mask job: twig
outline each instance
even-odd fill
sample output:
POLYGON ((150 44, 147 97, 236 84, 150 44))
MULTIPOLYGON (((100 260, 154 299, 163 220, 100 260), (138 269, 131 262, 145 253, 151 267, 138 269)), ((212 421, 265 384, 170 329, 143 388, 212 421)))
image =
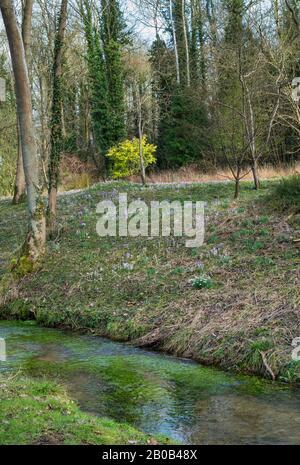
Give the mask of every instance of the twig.
POLYGON ((268 363, 266 357, 266 353, 261 351, 260 350, 260 354, 262 358, 262 360, 267 371, 271 376, 272 380, 275 381, 276 377, 274 373, 268 363))

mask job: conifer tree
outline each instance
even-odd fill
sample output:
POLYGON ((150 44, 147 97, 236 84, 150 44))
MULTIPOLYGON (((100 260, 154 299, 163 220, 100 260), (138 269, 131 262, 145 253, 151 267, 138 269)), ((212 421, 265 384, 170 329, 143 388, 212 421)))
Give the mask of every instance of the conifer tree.
POLYGON ((83 21, 87 45, 87 58, 89 73, 90 89, 90 103, 94 138, 97 154, 94 158, 100 171, 104 168, 105 176, 108 171, 108 160, 106 154, 110 147, 121 141, 125 136, 124 75, 122 59, 122 49, 127 36, 124 32, 125 26, 117 0, 102 0, 101 7, 96 18, 93 17, 92 4, 90 0, 80 0, 80 10, 83 21))
POLYGON ((122 59, 122 47, 126 39, 126 34, 124 33, 125 25, 119 5, 118 0, 102 0, 101 37, 102 38, 107 88, 107 102, 110 124, 107 143, 108 148, 122 140, 125 136, 125 121, 124 114, 125 110, 124 103, 124 73, 122 59))

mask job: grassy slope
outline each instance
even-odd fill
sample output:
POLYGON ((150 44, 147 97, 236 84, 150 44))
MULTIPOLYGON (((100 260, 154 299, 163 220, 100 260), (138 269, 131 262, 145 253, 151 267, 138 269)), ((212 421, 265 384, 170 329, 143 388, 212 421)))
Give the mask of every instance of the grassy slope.
POLYGON ((125 424, 119 424, 112 420, 96 417, 83 413, 57 384, 44 380, 33 380, 19 376, 8 379, 0 376, 0 415, 1 419, 0 438, 0 444, 5 445, 40 444, 67 444, 71 445, 86 444, 94 445, 117 444, 152 444, 167 443, 166 440, 159 440, 138 431, 134 428, 125 424))
MULTIPOLYGON (((48 244, 48 254, 39 272, 24 277, 7 298, 7 304, 1 309, 4 316, 34 315, 41 324, 91 331, 120 340, 133 340, 138 344, 158 347, 176 354, 191 357, 204 363, 218 365, 225 368, 269 376, 268 365, 276 376, 289 381, 300 381, 300 364, 291 360, 291 340, 300 335, 299 300, 299 248, 293 240, 296 233, 286 213, 280 214, 269 213, 259 199, 267 195, 272 183, 268 182, 260 192, 253 191, 249 183, 244 183, 241 198, 236 202, 232 201, 232 185, 222 184, 156 187, 146 188, 125 184, 100 185, 82 193, 61 197, 59 203, 59 220, 63 228, 56 240, 48 244), (104 199, 117 199, 118 192, 128 192, 129 198, 154 199, 204 200, 208 202, 206 241, 201 249, 187 249, 182 242, 169 239, 98 238, 95 231, 97 218, 95 211, 97 202, 104 199), (195 289, 190 281, 202 274, 202 268, 214 281, 212 289, 195 289)), ((11 207, 8 202, 0 202, 1 229, 5 231, 0 238, 2 269, 22 238, 25 217, 23 207, 11 207)))

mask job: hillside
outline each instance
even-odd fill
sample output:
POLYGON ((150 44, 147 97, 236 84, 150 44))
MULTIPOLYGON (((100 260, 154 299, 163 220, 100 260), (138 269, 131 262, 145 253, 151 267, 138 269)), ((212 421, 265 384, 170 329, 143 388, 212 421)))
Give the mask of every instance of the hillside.
MULTIPOLYGON (((259 192, 254 191, 250 183, 243 183, 240 200, 232 201, 233 186, 229 183, 178 185, 153 185, 144 188, 136 184, 122 183, 99 184, 85 191, 59 196, 59 231, 56 238, 49 242, 47 253, 39 269, 32 273, 16 276, 15 286, 6 294, 1 310, 2 317, 27 319, 34 318, 42 325, 90 332, 121 341, 131 341, 138 346, 147 346, 196 360, 202 363, 291 382, 300 382, 300 363, 292 360, 292 339, 300 336, 299 255, 299 217, 297 208, 300 198, 293 196, 293 208, 276 198, 275 191, 280 189, 275 181, 267 181, 259 192), (102 200, 117 200, 119 192, 127 193, 129 199, 155 200, 206 201, 206 233, 204 246, 196 249, 186 248, 183 239, 165 238, 100 238, 96 233, 96 204, 102 200)), ((0 204, 0 220, 3 233, 0 239, 1 255, 0 264, 3 276, 12 259, 11 251, 17 249, 23 238, 26 218, 25 205, 12 207, 10 201, 2 200, 0 204)))

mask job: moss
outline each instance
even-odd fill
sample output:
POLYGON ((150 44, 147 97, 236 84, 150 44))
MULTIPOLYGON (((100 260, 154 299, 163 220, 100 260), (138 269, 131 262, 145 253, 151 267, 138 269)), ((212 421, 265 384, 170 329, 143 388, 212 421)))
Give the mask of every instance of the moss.
POLYGON ((16 271, 17 274, 21 276, 24 276, 30 273, 34 270, 34 264, 32 260, 29 257, 25 256, 21 256, 18 265, 15 271, 16 271))
POLYGON ((76 404, 67 395, 63 389, 53 382, 45 380, 35 380, 17 375, 7 380, 1 375, 0 412, 2 426, 0 430, 0 444, 5 445, 46 444, 60 444, 73 445, 88 444, 93 445, 110 444, 125 444, 170 443, 167 439, 151 437, 126 424, 121 424, 109 419, 96 417, 83 413, 76 404))

